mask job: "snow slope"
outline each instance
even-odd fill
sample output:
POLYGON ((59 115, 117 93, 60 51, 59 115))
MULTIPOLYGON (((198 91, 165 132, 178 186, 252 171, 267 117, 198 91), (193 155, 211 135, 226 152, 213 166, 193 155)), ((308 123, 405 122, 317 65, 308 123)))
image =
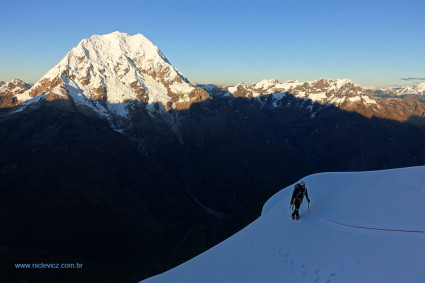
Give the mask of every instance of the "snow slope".
MULTIPOLYGON (((298 221, 291 220, 289 204, 293 186, 289 186, 272 197, 264 206, 262 216, 243 230, 213 248, 191 260, 167 272, 148 279, 142 282, 329 282, 425 282, 425 233, 392 232, 362 229, 343 226, 326 221, 307 211, 307 202, 303 203, 300 210, 302 218, 298 221)), ((332 220, 346 224, 369 227, 412 230, 425 230, 425 166, 381 171, 351 173, 324 173, 312 175, 305 178, 311 201, 310 207, 315 213, 332 220)))

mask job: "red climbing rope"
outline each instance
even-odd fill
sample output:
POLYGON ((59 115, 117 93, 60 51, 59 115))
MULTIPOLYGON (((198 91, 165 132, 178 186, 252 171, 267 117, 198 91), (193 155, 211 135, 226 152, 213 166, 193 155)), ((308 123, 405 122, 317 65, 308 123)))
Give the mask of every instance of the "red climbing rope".
POLYGON ((310 209, 309 211, 316 216, 324 220, 338 225, 355 228, 371 230, 388 231, 395 232, 399 232, 418 233, 424 233, 425 235, 425 231, 408 230, 396 229, 379 228, 373 227, 367 227, 352 225, 342 223, 328 219, 318 214, 312 210, 310 209))

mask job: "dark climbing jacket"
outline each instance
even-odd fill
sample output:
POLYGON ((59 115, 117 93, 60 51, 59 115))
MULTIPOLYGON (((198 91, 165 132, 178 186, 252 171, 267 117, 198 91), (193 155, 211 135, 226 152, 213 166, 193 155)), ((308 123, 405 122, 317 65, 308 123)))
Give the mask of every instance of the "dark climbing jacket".
POLYGON ((304 195, 305 195, 309 203, 310 201, 308 195, 307 188, 303 188, 300 184, 296 184, 294 188, 294 189, 291 200, 291 204, 295 201, 293 200, 298 200, 300 204, 302 203, 304 195))

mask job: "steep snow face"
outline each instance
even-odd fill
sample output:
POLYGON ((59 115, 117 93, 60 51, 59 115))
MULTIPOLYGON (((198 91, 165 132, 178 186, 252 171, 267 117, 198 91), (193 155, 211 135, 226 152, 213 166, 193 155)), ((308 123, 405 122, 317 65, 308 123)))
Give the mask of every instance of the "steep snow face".
POLYGON ((28 91, 16 97, 21 101, 25 101, 35 96, 45 93, 60 94, 56 92, 58 86, 62 86, 77 103, 92 107, 99 102, 105 102, 109 110, 115 110, 116 114, 125 115, 125 105, 118 106, 129 101, 140 101, 150 104, 157 102, 162 103, 167 110, 173 108, 183 108, 193 102, 194 98, 200 100, 206 99, 208 95, 195 90, 189 83, 169 62, 158 48, 144 36, 140 34, 132 36, 119 32, 103 35, 95 35, 82 41, 74 48, 54 67, 28 91))
POLYGON ((356 226, 420 231, 425 229, 425 190, 423 185, 425 181, 425 167, 407 168, 381 171, 349 173, 325 173, 312 175, 303 179, 306 183, 311 201, 309 213, 305 200, 300 209, 301 218, 298 222, 290 219, 291 211, 289 207, 293 184, 275 195, 265 204, 261 217, 240 232, 199 256, 165 273, 142 282, 310 282, 425 282, 425 244, 425 234, 421 233, 380 231, 343 226, 323 219, 318 216, 344 224, 356 226))

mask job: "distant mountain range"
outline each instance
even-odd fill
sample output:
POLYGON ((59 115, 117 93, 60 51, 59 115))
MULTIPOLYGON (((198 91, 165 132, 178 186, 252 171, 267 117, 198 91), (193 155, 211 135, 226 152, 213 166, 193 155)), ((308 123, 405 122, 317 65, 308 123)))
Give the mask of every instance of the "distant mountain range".
POLYGON ((347 79, 319 79, 311 82, 264 80, 251 86, 241 83, 233 87, 192 84, 169 62, 159 49, 143 36, 116 32, 105 35, 96 35, 82 41, 32 87, 19 80, 0 84, 0 240, 2 244, 0 268, 0 280, 32 278, 44 282, 43 274, 21 273, 10 267, 12 263, 25 259, 36 261, 82 261, 91 267, 74 274, 60 273, 56 281, 127 280, 131 282, 151 276, 183 262, 235 233, 259 216, 264 202, 280 188, 308 174, 326 171, 357 171, 421 165, 425 164, 425 106, 419 99, 409 98, 378 97, 347 79))
MULTIPOLYGON (((296 80, 282 83, 277 80, 264 80, 258 83, 248 86, 243 83, 225 89, 234 97, 257 98, 269 94, 273 97, 272 99, 275 106, 279 105, 279 100, 286 95, 292 95, 300 99, 308 100, 324 106, 332 105, 346 111, 352 112, 356 112, 368 118, 375 117, 405 121, 413 116, 418 117, 423 117, 425 113, 425 106, 422 102, 413 99, 409 100, 396 100, 389 98, 384 99, 375 96, 370 92, 361 88, 348 79, 338 79, 334 80, 326 79, 318 79, 314 81, 300 82, 296 80)), ((208 91, 212 93, 215 91, 210 86, 208 91)), ((312 112, 313 118, 317 112, 312 112)))
POLYGON ((393 86, 382 88, 371 90, 373 93, 386 95, 395 96, 410 96, 408 95, 415 96, 424 96, 425 94, 425 83, 421 83, 415 86, 393 86))
POLYGON ((348 79, 318 79, 314 81, 301 82, 295 80, 282 83, 275 79, 264 80, 248 86, 242 82, 232 87, 196 84, 192 85, 177 69, 173 67, 158 48, 142 35, 131 36, 120 32, 115 32, 107 35, 91 37, 82 41, 66 55, 64 59, 31 87, 18 78, 8 83, 0 82, 0 107, 23 106, 31 105, 42 100, 62 100, 62 104, 77 106, 80 111, 88 111, 109 121, 115 128, 120 128, 120 120, 132 119, 134 106, 141 103, 152 113, 158 110, 165 112, 173 109, 180 110, 189 109, 192 104, 223 96, 243 97, 248 99, 260 97, 271 94, 276 105, 285 94, 293 95, 298 98, 305 99, 324 105, 333 105, 343 110, 358 113, 366 117, 378 117, 405 121, 413 116, 424 117, 425 109, 422 99, 425 92, 425 83, 412 87, 390 87, 372 90, 364 89, 348 79), (392 100, 399 97, 410 98, 410 100, 392 100))

